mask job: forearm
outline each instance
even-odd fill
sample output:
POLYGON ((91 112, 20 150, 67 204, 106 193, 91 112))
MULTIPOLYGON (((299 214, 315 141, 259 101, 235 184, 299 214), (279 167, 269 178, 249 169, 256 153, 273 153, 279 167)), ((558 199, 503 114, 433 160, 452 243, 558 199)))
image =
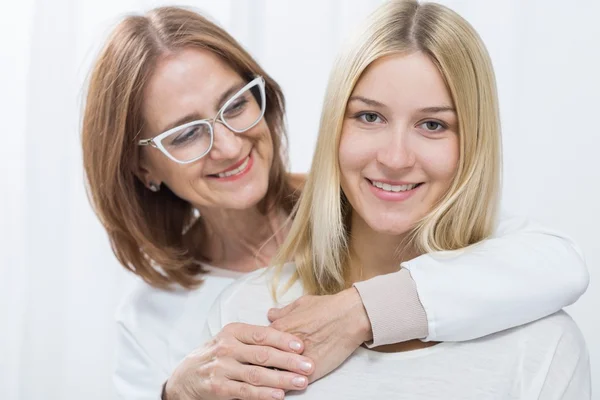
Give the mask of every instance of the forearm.
POLYGON ((521 325, 549 315, 574 302, 587 288, 589 277, 581 252, 572 241, 558 233, 523 218, 504 217, 493 237, 468 248, 452 252, 426 254, 404 263, 401 271, 354 284, 362 298, 373 332, 373 346, 418 339, 437 341, 465 341, 521 325))

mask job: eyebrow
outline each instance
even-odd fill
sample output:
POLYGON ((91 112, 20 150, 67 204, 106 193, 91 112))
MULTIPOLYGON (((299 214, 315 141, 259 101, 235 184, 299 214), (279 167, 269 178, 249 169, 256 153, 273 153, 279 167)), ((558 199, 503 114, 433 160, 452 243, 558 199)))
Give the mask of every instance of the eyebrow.
MULTIPOLYGON (((205 119, 197 112, 191 112, 169 124, 157 133, 160 134, 186 123, 198 120, 205 119)), ((230 97, 237 93, 238 91, 246 85, 246 82, 241 81, 233 85, 220 95, 217 101, 217 105, 216 110, 218 111, 230 97)))
MULTIPOLYGON (((425 113, 432 113, 451 112, 456 113, 455 107, 447 106, 436 106, 432 107, 426 107, 418 110, 418 112, 425 113)), ((361 96, 353 96, 349 98, 349 103, 353 101, 360 101, 368 105, 376 107, 387 107, 386 105, 378 101, 361 96)))
POLYGON ((451 112, 456 114, 456 110, 453 107, 449 106, 439 106, 435 107, 429 107, 423 108, 417 111, 424 113, 436 113, 447 112, 451 112))
POLYGON ((355 101, 360 101, 368 105, 378 107, 386 107, 384 104, 379 102, 375 100, 360 96, 351 96, 348 102, 350 102, 348 103, 355 101))

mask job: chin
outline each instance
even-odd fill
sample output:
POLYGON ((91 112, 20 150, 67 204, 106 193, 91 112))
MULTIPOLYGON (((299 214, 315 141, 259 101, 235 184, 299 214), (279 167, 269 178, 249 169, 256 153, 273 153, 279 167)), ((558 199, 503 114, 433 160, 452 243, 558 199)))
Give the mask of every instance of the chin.
POLYGON ((246 186, 240 193, 236 194, 234 199, 229 203, 233 203, 231 208, 240 209, 248 209, 257 206, 266 196, 268 189, 268 182, 263 183, 265 184, 246 186))
POLYGON ((417 222, 408 216, 404 215, 393 215, 382 213, 381 215, 368 217, 366 221, 370 228, 375 232, 388 235, 403 235, 411 231, 417 222))

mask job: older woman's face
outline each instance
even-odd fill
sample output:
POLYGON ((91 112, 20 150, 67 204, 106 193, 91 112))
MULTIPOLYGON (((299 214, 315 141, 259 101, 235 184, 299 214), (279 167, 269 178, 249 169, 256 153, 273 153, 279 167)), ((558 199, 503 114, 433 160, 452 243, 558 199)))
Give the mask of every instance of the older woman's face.
MULTIPOLYGON (((256 205, 267 193, 269 173, 273 158, 273 150, 270 130, 263 117, 254 127, 238 134, 219 122, 214 124, 214 140, 212 148, 206 156, 189 164, 180 164, 170 159, 157 149, 149 146, 142 148, 138 176, 148 187, 151 182, 166 185, 178 196, 199 208, 245 209, 256 205)), ((228 99, 247 83, 224 61, 209 51, 197 49, 186 49, 169 55, 160 60, 145 89, 142 111, 145 122, 143 138, 152 138, 172 128, 192 121, 213 118, 228 99)), ((192 133, 184 131, 178 138, 172 137, 169 143, 176 149, 181 148, 192 133)), ((247 101, 256 101, 250 95, 247 101)))
POLYGON ((366 70, 355 87, 348 104, 339 149, 342 188, 354 210, 354 217, 361 217, 374 231, 392 234, 401 234, 410 230, 420 218, 424 217, 449 189, 456 171, 459 157, 458 123, 452 100, 439 71, 427 56, 419 52, 408 55, 389 56, 376 61, 366 70))

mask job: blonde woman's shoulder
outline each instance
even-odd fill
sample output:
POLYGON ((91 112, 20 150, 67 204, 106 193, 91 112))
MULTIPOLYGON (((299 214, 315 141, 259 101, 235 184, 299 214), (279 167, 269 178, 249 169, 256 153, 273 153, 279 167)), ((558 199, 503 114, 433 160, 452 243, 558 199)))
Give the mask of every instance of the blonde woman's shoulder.
POLYGON ((215 304, 218 309, 222 326, 235 322, 240 322, 258 325, 268 325, 267 311, 271 308, 284 306, 302 295, 301 285, 297 282, 283 295, 275 299, 273 295, 273 288, 277 281, 280 288, 293 277, 296 270, 295 264, 287 263, 280 268, 267 267, 249 273, 225 289, 215 304))

